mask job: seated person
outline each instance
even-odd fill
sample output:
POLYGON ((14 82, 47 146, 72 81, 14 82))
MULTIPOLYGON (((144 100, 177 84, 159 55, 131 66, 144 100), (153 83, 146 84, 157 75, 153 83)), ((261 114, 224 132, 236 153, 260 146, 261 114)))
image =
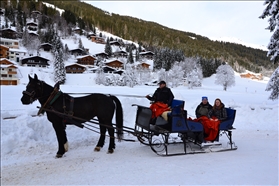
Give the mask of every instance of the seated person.
POLYGON ((208 114, 211 109, 212 109, 212 105, 210 103, 209 105, 208 98, 205 96, 202 97, 202 102, 198 105, 195 111, 196 117, 196 118, 200 118, 202 116, 208 116, 206 117, 210 116, 208 114))
POLYGON ((150 108, 152 111, 152 118, 155 118, 159 116, 164 112, 170 110, 170 107, 174 98, 174 96, 170 88, 167 87, 165 81, 160 81, 158 84, 159 86, 160 87, 156 89, 152 97, 148 95, 145 97, 151 101, 155 102, 151 104, 150 108))
POLYGON ((221 101, 219 98, 217 98, 214 103, 214 105, 212 109, 210 110, 208 114, 211 120, 213 120, 218 121, 218 120, 222 122, 223 121, 227 119, 227 112, 225 108, 225 106, 221 101))

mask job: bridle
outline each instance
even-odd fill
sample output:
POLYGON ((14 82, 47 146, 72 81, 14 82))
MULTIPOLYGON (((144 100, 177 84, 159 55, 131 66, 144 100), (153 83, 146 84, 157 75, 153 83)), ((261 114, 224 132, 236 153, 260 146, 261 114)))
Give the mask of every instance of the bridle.
MULTIPOLYGON (((37 92, 34 90, 32 92, 24 91, 22 93, 30 97, 30 101, 31 103, 37 100, 38 99, 39 99, 44 96, 42 96, 43 94, 43 85, 44 81, 37 80, 40 82, 36 83, 41 86, 40 96, 35 97, 35 96, 37 92)), ((26 86, 28 87, 28 86, 30 83, 26 86)))

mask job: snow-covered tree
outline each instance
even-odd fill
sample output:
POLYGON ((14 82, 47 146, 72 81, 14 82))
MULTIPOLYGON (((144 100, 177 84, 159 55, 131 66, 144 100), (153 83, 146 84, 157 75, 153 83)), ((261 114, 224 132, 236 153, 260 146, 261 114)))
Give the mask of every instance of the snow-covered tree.
POLYGON ((267 91, 271 91, 271 96, 270 94, 269 99, 274 100, 278 99, 279 95, 279 66, 274 72, 271 77, 267 85, 266 90, 267 91))
POLYGON ((124 78, 123 76, 124 80, 124 84, 130 87, 133 87, 138 84, 138 74, 136 69, 131 67, 127 67, 124 73, 123 74, 124 78))
POLYGON ((226 91, 228 87, 235 85, 235 79, 234 72, 233 68, 229 65, 224 63, 217 68, 216 73, 216 77, 215 84, 220 85, 222 85, 224 90, 226 91))
POLYGON ((264 5, 268 5, 267 6, 260 17, 258 17, 263 19, 267 17, 270 17, 268 21, 269 21, 269 25, 266 29, 270 30, 270 32, 274 32, 270 39, 270 41, 268 45, 268 51, 267 55, 274 63, 279 62, 279 4, 278 0, 265 0, 264 5))
POLYGON ((61 39, 56 35, 53 40, 52 43, 52 52, 54 55, 54 80, 56 83, 59 82, 61 84, 65 83, 66 77, 66 72, 64 62, 64 48, 61 39))
POLYGON ((55 83, 59 82, 60 84, 64 84, 66 79, 66 72, 64 63, 63 58, 63 51, 62 49, 58 49, 55 53, 54 58, 55 56, 54 63, 54 79, 55 83))
POLYGON ((98 85, 103 84, 104 86, 105 82, 105 76, 106 76, 100 64, 99 67, 97 71, 96 72, 96 76, 95 80, 96 84, 100 84, 98 85))
POLYGON ((183 75, 184 73, 182 68, 179 64, 178 62, 176 63, 175 63, 171 69, 170 69, 168 73, 169 81, 173 83, 171 83, 172 85, 172 87, 176 87, 180 85, 183 80, 183 75))
MULTIPOLYGON (((273 32, 273 34, 270 39, 270 41, 268 45, 268 51, 267 56, 271 58, 269 59, 275 63, 273 64, 279 63, 279 4, 278 0, 265 0, 264 5, 267 5, 261 16, 259 18, 265 19, 266 17, 270 17, 268 21, 269 21, 269 26, 266 28, 272 32, 273 32)), ((278 99, 279 91, 279 75, 278 77, 279 71, 279 65, 272 75, 267 85, 266 90, 267 91, 271 91, 271 96, 270 94, 269 99, 274 100, 278 99)))
POLYGON ((187 74, 187 76, 188 88, 191 89, 194 87, 200 87, 202 83, 202 77, 203 79, 202 71, 200 67, 197 66, 193 68, 192 71, 191 70, 189 74, 187 74))

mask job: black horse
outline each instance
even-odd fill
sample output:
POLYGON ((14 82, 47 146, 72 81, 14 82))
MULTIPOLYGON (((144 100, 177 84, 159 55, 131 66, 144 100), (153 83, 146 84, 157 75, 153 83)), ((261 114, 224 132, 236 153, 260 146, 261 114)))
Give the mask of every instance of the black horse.
POLYGON ((98 142, 95 148, 95 151, 100 151, 101 147, 103 147, 105 140, 105 134, 107 129, 110 137, 110 141, 108 149, 108 153, 113 153, 115 148, 114 127, 113 129, 112 120, 116 109, 116 120, 117 136, 120 141, 123 134, 123 112, 121 104, 118 98, 114 96, 96 93, 92 94, 82 97, 74 98, 65 93, 58 91, 53 95, 56 86, 53 87, 38 79, 36 73, 33 79, 29 74, 29 82, 26 87, 26 91, 23 91, 23 95, 21 99, 22 104, 30 104, 37 100, 39 101, 43 108, 46 108, 47 118, 52 124, 56 133, 57 138, 58 142, 58 151, 55 157, 62 157, 64 153, 68 151, 68 143, 65 128, 66 130, 66 124, 74 124, 83 128, 82 121, 75 118, 81 118, 87 121, 92 120, 95 116, 98 118, 100 129, 100 137, 98 142), (65 115, 73 116, 71 120, 71 117, 65 117, 58 113, 62 113, 65 115))

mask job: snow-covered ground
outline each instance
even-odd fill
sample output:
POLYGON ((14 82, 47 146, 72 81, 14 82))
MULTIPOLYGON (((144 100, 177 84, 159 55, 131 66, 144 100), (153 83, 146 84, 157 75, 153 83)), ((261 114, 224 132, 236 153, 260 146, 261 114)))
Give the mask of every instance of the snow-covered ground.
MULTIPOLYGON (((184 86, 172 88, 175 98, 185 100, 185 108, 188 112, 188 117, 194 117, 195 108, 201 101, 201 96, 208 96, 211 105, 216 98, 220 98, 227 107, 232 107, 237 110, 234 125, 233 140, 239 148, 234 151, 165 157, 161 157, 157 155, 147 146, 142 145, 133 135, 125 134, 125 138, 137 140, 134 142, 116 142, 115 154, 107 154, 108 142, 107 138, 104 148, 99 152, 93 151, 100 134, 73 126, 68 126, 66 130, 70 147, 68 152, 60 159, 54 158, 57 151, 57 142, 54 130, 45 115, 37 117, 31 117, 39 110, 35 107, 40 106, 37 101, 30 105, 22 105, 20 98, 28 80, 28 73, 32 76, 36 73, 38 77, 50 85, 54 85, 51 74, 45 69, 40 70, 35 68, 31 70, 25 67, 18 67, 22 75, 21 84, 17 86, 1 86, 1 185, 278 185, 278 101, 271 101, 267 99, 270 93, 265 91, 267 80, 259 81, 240 78, 239 74, 235 74, 236 78, 236 85, 223 92, 221 86, 214 85, 215 75, 204 79, 202 87, 190 89, 184 86), (16 119, 3 119, 16 116, 16 119)), ((74 92, 78 93, 91 92, 107 93, 118 95, 124 109, 124 125, 128 127, 134 127, 136 108, 130 105, 134 104, 149 106, 149 101, 144 98, 119 96, 123 95, 136 95, 143 96, 153 93, 156 87, 152 86, 118 87, 109 87, 94 84, 94 73, 86 74, 67 74, 66 84, 60 87, 63 92, 74 92)), ((222 136, 219 141, 226 141, 226 137, 222 136)))

